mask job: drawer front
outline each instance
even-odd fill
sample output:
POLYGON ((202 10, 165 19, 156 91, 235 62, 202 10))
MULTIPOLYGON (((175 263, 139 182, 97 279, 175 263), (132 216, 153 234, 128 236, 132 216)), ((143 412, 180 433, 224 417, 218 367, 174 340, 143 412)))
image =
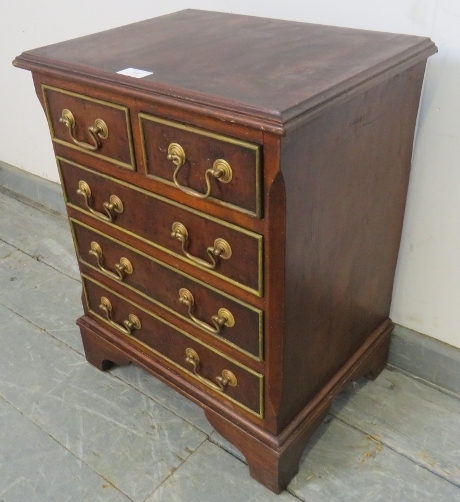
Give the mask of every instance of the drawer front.
POLYGON ((84 294, 86 299, 89 315, 110 328, 116 333, 134 342, 139 342, 162 359, 192 376, 196 384, 220 396, 233 402, 261 418, 263 411, 263 376, 216 351, 184 331, 178 329, 159 317, 146 311, 134 303, 122 297, 86 276, 83 276, 84 294))
POLYGON ((261 147, 257 145, 220 135, 204 130, 140 113, 139 117, 142 137, 144 160, 147 175, 165 183, 172 184, 189 195, 191 201, 196 198, 205 198, 217 203, 260 217, 261 213, 261 147))
POLYGON ((53 141, 114 163, 121 167, 134 170, 135 168, 128 108, 75 93, 43 85, 42 87, 49 126, 53 141))
POLYGON ((122 243, 71 218, 71 226, 79 260, 113 280, 125 285, 177 316, 187 321, 201 331, 220 338, 258 360, 262 360, 262 332, 263 328, 262 311, 228 296, 177 270, 122 243))
POLYGON ((249 291, 262 296, 262 236, 188 208, 136 187, 95 172, 65 159, 57 158, 67 203, 92 215, 97 218, 117 227, 176 257, 249 291))

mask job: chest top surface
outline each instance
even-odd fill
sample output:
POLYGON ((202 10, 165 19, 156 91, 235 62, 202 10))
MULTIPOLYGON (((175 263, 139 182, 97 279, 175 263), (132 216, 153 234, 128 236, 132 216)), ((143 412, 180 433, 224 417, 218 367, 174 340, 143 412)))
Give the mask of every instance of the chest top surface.
POLYGON ((91 78, 100 84, 110 83, 214 107, 224 108, 266 119, 285 121, 297 116, 333 96, 345 92, 373 76, 405 61, 424 57, 436 51, 434 45, 428 38, 310 24, 196 10, 185 10, 179 12, 64 42, 25 52, 15 60, 14 64, 27 69, 45 71, 62 71, 68 76, 91 78), (135 78, 116 73, 127 68, 134 68, 153 73, 142 78, 135 78))

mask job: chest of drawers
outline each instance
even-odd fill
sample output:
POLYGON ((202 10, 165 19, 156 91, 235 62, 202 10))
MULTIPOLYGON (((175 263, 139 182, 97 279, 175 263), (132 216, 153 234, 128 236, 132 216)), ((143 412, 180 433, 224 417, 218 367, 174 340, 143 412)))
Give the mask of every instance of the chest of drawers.
POLYGON ((32 71, 37 94, 47 116, 82 277, 84 314, 78 321, 88 361, 104 371, 114 364, 137 364, 203 407, 211 424, 246 456, 251 475, 277 493, 283 489, 295 473, 306 442, 326 414, 332 399, 349 380, 365 375, 375 378, 386 363, 392 324, 388 316, 406 199, 415 124, 426 60, 436 49, 430 39, 190 10, 23 53, 13 64, 32 71))

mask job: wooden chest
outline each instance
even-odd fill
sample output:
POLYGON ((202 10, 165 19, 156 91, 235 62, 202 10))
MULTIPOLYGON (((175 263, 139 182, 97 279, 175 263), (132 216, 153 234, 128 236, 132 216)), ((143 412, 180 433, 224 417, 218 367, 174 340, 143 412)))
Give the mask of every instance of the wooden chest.
POLYGON ((23 53, 13 64, 32 71, 37 94, 47 115, 82 277, 84 316, 78 320, 88 361, 104 371, 114 364, 136 363, 201 406, 213 427, 245 454, 252 477, 279 493, 296 473, 306 442, 326 414, 331 401, 348 380, 365 375, 375 379, 386 363, 392 323, 388 316, 405 206, 415 125, 426 60, 437 49, 428 38, 381 33, 192 10, 188 10, 23 53))

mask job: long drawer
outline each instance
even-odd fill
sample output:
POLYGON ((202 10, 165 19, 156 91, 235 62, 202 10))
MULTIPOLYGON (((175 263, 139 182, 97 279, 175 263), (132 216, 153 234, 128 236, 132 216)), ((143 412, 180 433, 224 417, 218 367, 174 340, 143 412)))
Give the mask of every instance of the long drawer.
POLYGON ((71 227, 79 260, 113 280, 123 284, 151 300, 162 308, 187 321, 196 328, 221 339, 259 360, 263 358, 263 320, 262 311, 227 295, 173 268, 122 243, 115 239, 71 218, 71 227))
POLYGON ((57 159, 66 200, 68 204, 149 243, 153 246, 193 265, 260 296, 263 294, 263 256, 262 251, 263 239, 261 235, 225 222, 184 206, 142 189, 91 170, 74 162, 58 157, 57 159))
POLYGON ((218 352, 184 331, 180 330, 160 317, 143 309, 138 305, 126 299, 87 276, 82 275, 84 292, 88 315, 103 323, 118 335, 127 339, 134 343, 139 343, 169 366, 174 366, 191 377, 195 384, 240 406, 261 418, 263 417, 263 376, 218 352))

